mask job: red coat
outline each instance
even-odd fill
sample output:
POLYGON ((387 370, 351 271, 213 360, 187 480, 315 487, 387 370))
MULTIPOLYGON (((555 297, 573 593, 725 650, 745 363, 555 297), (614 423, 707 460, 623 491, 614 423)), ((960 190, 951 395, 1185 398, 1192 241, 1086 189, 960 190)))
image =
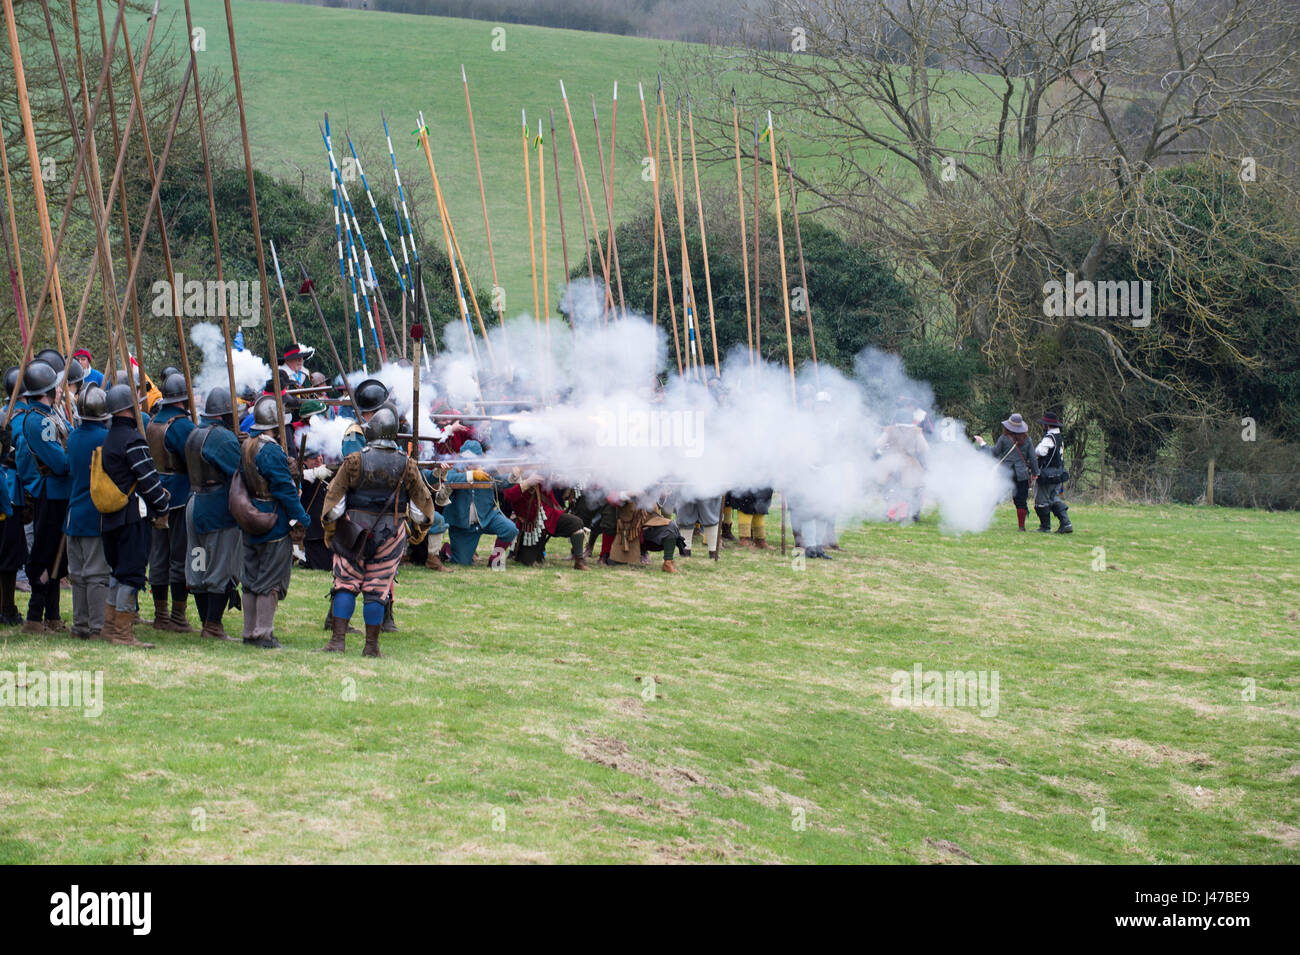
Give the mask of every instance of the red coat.
MULTIPOLYGON (((478 440, 473 426, 466 425, 466 430, 458 431, 450 435, 446 439, 435 441, 434 446, 435 455, 440 457, 458 455, 464 443, 471 439, 478 440)), ((431 410, 431 414, 440 415, 460 414, 458 410, 445 405, 436 405, 431 410)), ((446 429, 457 422, 447 420, 435 423, 442 429, 446 429)))
POLYGON ((554 535, 559 518, 565 513, 549 488, 538 486, 525 491, 518 483, 507 488, 504 492, 504 496, 511 506, 515 523, 523 533, 529 530, 537 521, 537 510, 540 504, 544 511, 544 523, 547 534, 554 535))

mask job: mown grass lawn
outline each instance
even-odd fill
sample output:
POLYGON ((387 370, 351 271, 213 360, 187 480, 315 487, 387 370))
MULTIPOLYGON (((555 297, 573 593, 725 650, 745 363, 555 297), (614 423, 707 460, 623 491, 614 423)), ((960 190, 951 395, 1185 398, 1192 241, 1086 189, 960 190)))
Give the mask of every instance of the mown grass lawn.
POLYGON ((573 572, 560 560, 543 569, 402 571, 397 633, 383 640, 384 660, 362 660, 355 637, 345 658, 318 655, 327 575, 298 572, 277 633, 286 649, 268 652, 165 634, 151 653, 5 630, 0 669, 103 669, 106 703, 97 720, 71 710, 0 707, 0 862, 738 861, 743 862, 1295 862, 1300 855, 1300 757, 1295 740, 1300 706, 1300 517, 1222 509, 1075 506, 1075 536, 1016 535, 1009 509, 985 535, 945 538, 929 520, 913 527, 868 526, 844 535, 842 553, 801 570, 777 554, 726 549, 720 566, 694 556, 674 578, 651 568, 573 572), (967 708, 901 708, 891 705, 891 673, 923 669, 997 671, 1000 694, 996 717, 967 708))

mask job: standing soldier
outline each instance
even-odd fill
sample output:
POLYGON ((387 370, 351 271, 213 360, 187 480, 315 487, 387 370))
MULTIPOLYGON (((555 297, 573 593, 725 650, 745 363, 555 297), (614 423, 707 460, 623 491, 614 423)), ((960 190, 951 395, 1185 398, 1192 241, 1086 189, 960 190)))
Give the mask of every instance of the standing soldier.
POLYGON ((62 537, 71 483, 66 451, 67 425, 53 407, 60 375, 44 361, 32 361, 23 376, 24 393, 30 400, 22 425, 22 443, 18 451, 18 469, 33 505, 33 539, 26 572, 32 589, 24 632, 35 633, 64 631, 68 629, 59 616, 60 578, 66 574, 67 566, 62 537))
POLYGON ((108 433, 107 395, 101 387, 89 384, 78 396, 77 405, 79 424, 69 435, 67 450, 72 479, 65 527, 69 577, 72 585, 73 611, 72 635, 84 639, 101 639, 109 589, 110 569, 104 552, 100 529, 100 516, 91 499, 90 486, 90 465, 94 450, 103 446, 108 433))
POLYGON ((187 381, 182 373, 169 369, 172 373, 165 377, 160 398, 155 406, 152 419, 144 432, 160 479, 170 496, 170 507, 166 516, 154 524, 151 541, 149 576, 154 606, 153 630, 185 633, 194 632, 186 618, 186 564, 189 553, 184 510, 190 494, 190 483, 187 473, 185 453, 186 442, 195 429, 189 414, 187 381), (172 605, 168 614, 168 597, 169 587, 172 605))
POLYGON ((205 399, 201 426, 191 431, 184 448, 191 493, 184 514, 186 533, 194 549, 185 565, 186 584, 194 595, 202 626, 199 636, 223 640, 234 640, 223 630, 222 616, 228 604, 238 605, 238 581, 240 573, 241 532, 230 511, 228 502, 230 482, 240 465, 240 447, 234 432, 234 415, 229 389, 217 387, 211 390, 205 399))
POLYGON ((256 536, 244 531, 242 574, 244 613, 243 640, 245 644, 271 649, 281 646, 274 634, 274 619, 278 603, 287 595, 293 562, 292 543, 303 541, 310 518, 302 506, 286 452, 270 434, 281 425, 274 396, 264 396, 255 403, 250 433, 241 450, 241 473, 253 504, 259 512, 275 514, 275 522, 269 531, 256 536))
POLYGON ((328 536, 335 547, 331 638, 321 652, 344 652, 348 623, 354 612, 358 592, 364 597, 363 617, 367 628, 363 656, 379 657, 379 636, 385 613, 385 603, 408 543, 408 519, 421 537, 433 518, 434 502, 414 460, 397 447, 398 415, 389 408, 381 408, 370 417, 370 437, 364 450, 349 454, 328 488, 323 507, 328 536), (339 521, 343 518, 367 540, 360 553, 345 556, 342 551, 339 521))
POLYGON ((166 514, 170 499, 156 472, 147 442, 137 429, 135 418, 135 390, 128 384, 116 384, 108 391, 105 411, 113 417, 101 453, 102 470, 126 499, 124 506, 111 512, 101 512, 100 526, 105 556, 110 568, 110 600, 106 607, 103 633, 112 644, 152 648, 153 644, 140 642, 133 632, 138 617, 138 592, 145 587, 151 529, 150 520, 166 514))
MULTIPOLYGON (((16 437, 21 432, 21 418, 27 407, 27 402, 20 396, 14 405, 14 416, 7 427, 0 428, 0 473, 6 504, 5 519, 0 525, 0 626, 19 626, 23 621, 15 602, 17 573, 25 566, 29 552, 25 530, 27 504, 23 487, 18 475, 15 454, 16 437)), ((6 402, 18 386, 20 369, 14 365, 4 372, 4 395, 6 402)))
POLYGON ((1056 514, 1059 524, 1057 533, 1068 534, 1074 531, 1068 515, 1068 506, 1059 494, 1068 475, 1064 466, 1064 447, 1060 420, 1054 412, 1046 412, 1040 422, 1048 429, 1035 449, 1039 471, 1035 489, 1035 510, 1040 520, 1039 532, 1051 532, 1051 515, 1056 514))
POLYGON ((342 441, 342 453, 344 457, 363 449, 366 444, 366 435, 364 424, 370 420, 374 413, 388 401, 389 395, 387 386, 378 379, 370 378, 361 382, 353 393, 353 399, 356 417, 345 431, 342 441))

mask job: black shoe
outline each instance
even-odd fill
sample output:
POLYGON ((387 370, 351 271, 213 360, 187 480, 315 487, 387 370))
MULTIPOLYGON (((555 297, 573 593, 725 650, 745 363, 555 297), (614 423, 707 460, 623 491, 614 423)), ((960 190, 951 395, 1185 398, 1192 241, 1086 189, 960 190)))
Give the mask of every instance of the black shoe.
POLYGON ((687 558, 691 557, 691 550, 688 548, 683 548, 680 552, 680 556, 687 558))
POLYGON ((251 637, 242 639, 244 644, 265 649, 278 649, 282 646, 272 633, 264 637, 256 638, 251 637))
POLYGON ((1050 533, 1051 529, 1050 525, 1040 525, 1036 530, 1041 533, 1050 533))
POLYGON ((1069 534, 1073 532, 1072 523, 1067 522, 1059 526, 1056 533, 1063 534, 1069 534))

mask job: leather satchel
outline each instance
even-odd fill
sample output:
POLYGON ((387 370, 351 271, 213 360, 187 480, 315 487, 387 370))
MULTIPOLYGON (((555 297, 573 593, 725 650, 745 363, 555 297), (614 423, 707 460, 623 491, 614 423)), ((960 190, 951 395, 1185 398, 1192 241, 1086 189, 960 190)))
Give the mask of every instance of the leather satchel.
POLYGON ((228 497, 228 506, 233 518, 243 531, 253 536, 259 536, 270 532, 276 522, 277 516, 274 510, 267 512, 259 510, 255 505, 248 491, 243 476, 242 469, 237 469, 231 481, 228 497))

